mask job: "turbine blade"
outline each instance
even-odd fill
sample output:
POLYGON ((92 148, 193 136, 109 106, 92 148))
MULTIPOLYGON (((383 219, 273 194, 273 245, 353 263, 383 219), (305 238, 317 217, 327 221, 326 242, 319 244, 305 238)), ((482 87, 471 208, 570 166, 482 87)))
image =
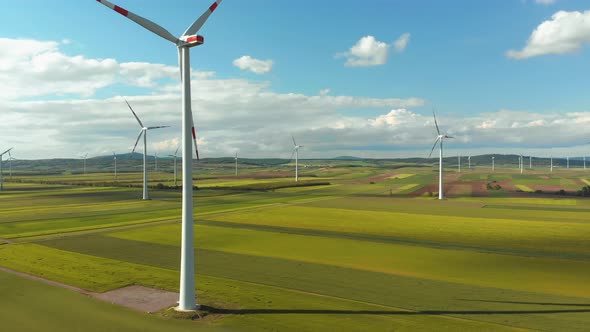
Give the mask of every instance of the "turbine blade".
POLYGON ((144 128, 144 126, 139 118, 130 105, 126 99, 124 99, 124 100, 133 114, 136 119, 142 128, 144 128))
POLYGON ((124 16, 148 30, 167 40, 171 41, 173 43, 178 44, 179 42, 178 38, 177 38, 168 31, 159 25, 149 20, 135 14, 123 8, 113 4, 106 0, 96 0, 99 2, 109 8, 124 16))
POLYGON ((141 137, 144 132, 144 130, 142 129, 139 134, 136 141, 134 146, 132 150, 132 154, 134 153, 137 145, 141 137))
POLYGON ((191 123, 192 127, 191 128, 192 136, 196 154, 197 160, 200 160, 198 149, 198 146, 196 137, 196 133, 193 116, 192 112, 192 108, 189 108, 191 123))
POLYGON ((292 153, 289 159, 289 161, 290 163, 293 159, 293 157, 296 151, 296 149, 293 149, 292 153))
POLYGON ((9 151, 13 149, 14 148, 11 148, 7 150, 0 154, 0 156, 5 154, 9 152, 9 151))
POLYGON ((176 156, 180 147, 179 145, 175 151, 174 156, 176 156))
POLYGON ((207 20, 209 17, 221 2, 223 0, 217 0, 190 26, 184 33, 183 36, 193 35, 197 33, 207 20))
POLYGON ((154 127, 149 127, 147 128, 148 130, 157 129, 171 127, 169 126, 152 126, 154 127))
POLYGON ((440 131, 438 126, 436 117, 434 109, 433 110, 433 114, 434 120, 438 135, 440 135, 440 131))
POLYGON ((292 139, 295 147, 296 146, 297 146, 296 142, 293 135, 292 134, 292 139))
POLYGON ((429 155, 429 159, 430 158, 438 142, 441 138, 439 137, 438 136, 434 143, 430 153, 429 155))
POLYGON ((454 138, 456 137, 449 136, 445 136, 445 138, 454 138))

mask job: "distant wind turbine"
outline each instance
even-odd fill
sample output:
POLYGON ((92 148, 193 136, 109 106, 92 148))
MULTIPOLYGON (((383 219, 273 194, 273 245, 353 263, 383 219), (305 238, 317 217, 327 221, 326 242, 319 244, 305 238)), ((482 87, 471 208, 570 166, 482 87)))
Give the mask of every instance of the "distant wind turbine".
POLYGON ((437 137, 431 150, 429 157, 430 158, 438 142, 439 144, 439 200, 444 199, 443 186, 443 142, 445 138, 454 138, 445 134, 441 134, 440 130, 437 123, 436 116, 433 109, 433 114, 435 125, 437 132, 437 137))
POLYGON ((301 145, 297 145, 297 144, 293 136, 292 137, 292 138, 294 146, 292 154, 290 160, 294 159, 293 158, 293 155, 295 155, 295 181, 298 182, 298 152, 301 147, 304 147, 301 145))
POLYGON ((148 172, 147 167, 147 131, 150 130, 169 127, 170 126, 161 126, 145 127, 129 103, 125 99, 125 101, 141 128, 138 136, 132 151, 134 153, 138 143, 143 134, 143 200, 147 200, 149 199, 147 183, 148 178, 147 176, 148 172))
POLYGON ((570 156, 566 157, 567 169, 569 169, 569 157, 570 156))
POLYGON ((2 175, 3 175, 2 165, 2 161, 3 157, 5 154, 10 152, 13 148, 11 148, 7 150, 0 154, 0 191, 3 190, 3 179, 2 175))
POLYGON ((550 171, 553 172, 553 159, 551 155, 550 160, 550 171))
POLYGON ((471 156, 468 156, 468 169, 471 170, 471 156))
POLYGON ((529 168, 532 169, 532 156, 529 156, 529 168))
POLYGON ((520 173, 523 174, 524 168, 524 158, 522 154, 520 156, 520 173))
POLYGON ((175 151, 174 155, 169 155, 169 156, 174 158, 174 185, 176 188, 177 184, 177 154, 180 147, 179 145, 175 151))
POLYGON ((112 150, 113 155, 114 165, 114 173, 115 181, 117 181, 117 157, 115 152, 113 151, 112 150))
POLYGON ((495 156, 492 156, 492 170, 494 173, 495 169, 495 156))
POLYGON ((585 168, 586 170, 586 157, 583 157, 584 170, 585 168))
POLYGON ((9 175, 11 181, 12 179, 12 161, 17 159, 12 157, 10 150, 8 151, 9 159, 8 157, 9 165, 9 175))
POLYGON ((158 170, 158 161, 157 150, 154 154, 155 162, 155 172, 159 171, 158 170))
POLYGON ((238 152, 236 152, 235 155, 235 176, 238 176, 238 152))
POLYGON ((88 153, 83 154, 85 155, 80 155, 80 158, 84 159, 83 160, 83 174, 86 175, 86 161, 88 153))
POLYGON ((456 156, 458 157, 458 171, 460 174, 461 170, 461 157, 460 155, 456 156))

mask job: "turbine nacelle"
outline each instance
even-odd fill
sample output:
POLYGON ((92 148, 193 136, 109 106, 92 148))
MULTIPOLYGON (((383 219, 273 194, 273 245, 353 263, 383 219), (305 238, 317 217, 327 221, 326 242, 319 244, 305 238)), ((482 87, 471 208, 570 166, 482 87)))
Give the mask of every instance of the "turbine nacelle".
POLYGON ((178 46, 181 47, 192 47, 202 45, 204 42, 204 37, 200 35, 193 35, 189 36, 182 36, 179 40, 178 46))

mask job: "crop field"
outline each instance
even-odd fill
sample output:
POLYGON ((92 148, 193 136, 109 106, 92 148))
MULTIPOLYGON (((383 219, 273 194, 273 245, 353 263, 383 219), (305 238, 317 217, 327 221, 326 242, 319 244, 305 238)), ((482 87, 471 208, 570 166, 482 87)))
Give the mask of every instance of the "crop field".
POLYGON ((5 183, 5 190, 0 193, 0 269, 0 299, 0 322, 8 330, 35 330, 35 325, 22 325, 25 316, 50 330, 77 331, 83 325, 85 330, 172 331, 202 330, 207 331, 316 331, 320 330, 405 331, 582 331, 590 327, 590 198, 578 196, 587 176, 580 171, 526 173, 447 170, 445 177, 447 200, 439 201, 428 194, 438 191, 436 168, 411 166, 390 168, 364 162, 352 167, 341 162, 326 166, 308 167, 302 175, 302 184, 313 180, 315 185, 281 186, 294 179, 283 168, 251 169, 238 177, 205 172, 195 179, 195 237, 196 288, 203 318, 192 320, 174 318, 169 310, 148 314, 107 303, 77 292, 9 273, 9 269, 92 292, 102 293, 133 284, 178 292, 180 249, 180 191, 173 189, 151 189, 151 201, 141 201, 140 177, 136 173, 122 174, 119 185, 109 182, 110 173, 44 176, 22 175, 5 183))

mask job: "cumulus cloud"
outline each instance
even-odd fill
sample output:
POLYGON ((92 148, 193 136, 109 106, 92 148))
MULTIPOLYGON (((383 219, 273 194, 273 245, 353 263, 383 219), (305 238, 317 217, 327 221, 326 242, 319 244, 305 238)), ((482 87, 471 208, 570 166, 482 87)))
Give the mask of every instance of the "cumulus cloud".
POLYGON ((573 53, 579 51, 583 45, 590 42, 590 10, 582 12, 580 11, 559 11, 552 15, 551 19, 543 22, 533 31, 524 48, 520 51, 514 50, 510 50, 505 53, 508 57, 520 60, 542 55, 553 54, 564 54, 573 53))
POLYGON ((393 44, 397 52, 403 52, 406 48, 409 43, 411 35, 410 33, 404 33, 393 43, 395 44, 393 44))
POLYGON ((164 140, 153 143, 152 146, 156 151, 175 151, 180 145, 180 139, 177 137, 173 138, 164 140))
MULTIPOLYGON (((430 111, 420 111, 425 102, 422 98, 377 98, 337 95, 325 89, 317 95, 275 92, 269 82, 259 82, 241 78, 217 78, 214 72, 193 71, 192 106, 201 157, 229 156, 239 150, 242 157, 289 157, 292 149, 291 133, 306 147, 299 153, 302 158, 317 158, 344 155, 355 155, 363 157, 426 156, 436 133, 430 111)), ((20 83, 22 65, 32 65, 32 52, 21 47, 1 48, 2 57, 0 73, 10 82, 21 84, 17 92, 9 97, 0 99, 0 134, 5 145, 15 147, 16 158, 40 158, 75 157, 84 151, 93 156, 113 150, 122 153, 135 143, 140 128, 121 97, 83 97, 99 89, 89 85, 96 77, 107 76, 105 88, 117 84, 117 89, 140 86, 146 88, 142 95, 125 96, 147 126, 171 126, 149 132, 150 149, 163 155, 173 153, 177 143, 181 125, 180 98, 176 67, 159 64, 133 62, 121 63, 112 58, 113 68, 101 64, 101 60, 81 56, 78 61, 60 51, 58 42, 25 41, 31 45, 57 54, 57 64, 72 66, 54 75, 53 80, 42 80, 43 75, 30 77, 20 83), (19 90, 34 82, 40 84, 34 94, 24 94, 19 90), (93 64, 98 67, 86 80, 73 74, 83 72, 93 64), (74 93, 62 96, 55 86, 74 93)), ((492 113, 448 116, 443 112, 438 113, 441 130, 458 138, 449 142, 449 150, 473 148, 479 152, 493 150, 509 151, 516 143, 519 147, 538 148, 587 142, 587 128, 590 123, 590 112, 555 113, 545 114, 526 111, 500 110, 492 113)))
POLYGON ((357 67, 358 66, 371 66, 382 65, 386 63, 390 46, 387 43, 376 40, 374 36, 370 35, 363 37, 347 52, 337 55, 337 57, 346 57, 345 66, 357 67))
POLYGON ((243 56, 233 61, 233 65, 243 70, 247 70, 252 72, 256 74, 265 74, 271 71, 273 66, 273 60, 261 60, 253 58, 250 56, 243 56))

